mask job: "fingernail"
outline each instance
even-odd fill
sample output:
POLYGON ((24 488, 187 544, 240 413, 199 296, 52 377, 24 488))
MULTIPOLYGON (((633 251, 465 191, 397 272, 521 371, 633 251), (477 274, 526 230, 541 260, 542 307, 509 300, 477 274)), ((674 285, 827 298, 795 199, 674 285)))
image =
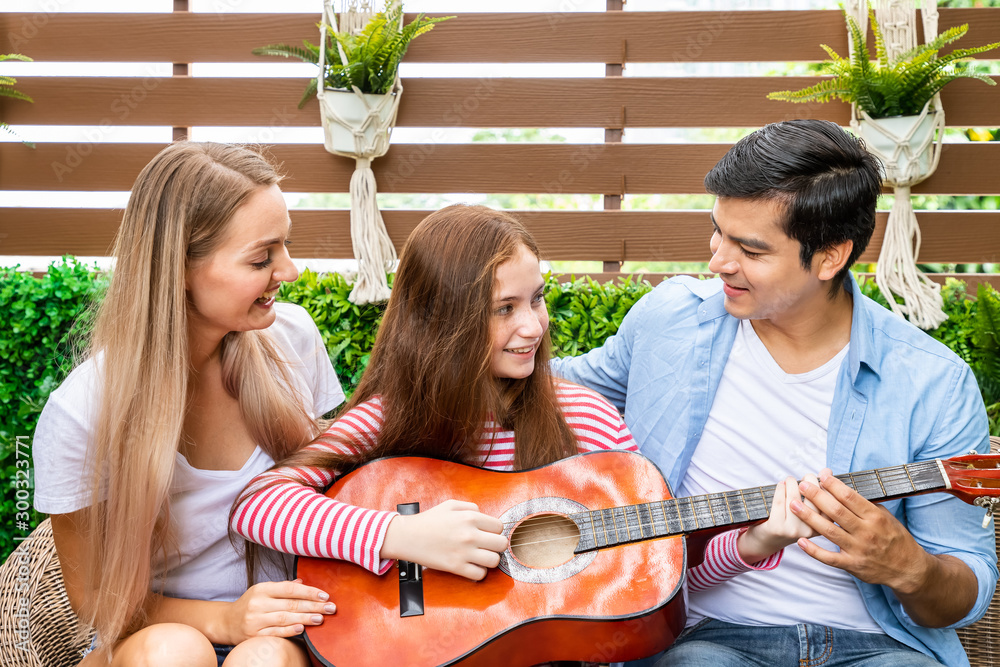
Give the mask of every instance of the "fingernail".
POLYGON ((319 592, 318 597, 321 601, 325 601, 329 600, 329 595, 325 592, 319 592))
POLYGON ((310 618, 311 622, 315 624, 319 624, 323 622, 323 617, 324 616, 316 614, 318 615, 312 615, 310 618))
POLYGON ((325 605, 324 610, 325 613, 332 614, 336 612, 336 607, 333 603, 325 605))
POLYGON ((301 634, 304 630, 304 626, 300 625, 295 625, 292 629, 293 633, 301 634))
POLYGON ((792 510, 797 512, 803 510, 803 505, 798 501, 793 500, 790 504, 792 510))

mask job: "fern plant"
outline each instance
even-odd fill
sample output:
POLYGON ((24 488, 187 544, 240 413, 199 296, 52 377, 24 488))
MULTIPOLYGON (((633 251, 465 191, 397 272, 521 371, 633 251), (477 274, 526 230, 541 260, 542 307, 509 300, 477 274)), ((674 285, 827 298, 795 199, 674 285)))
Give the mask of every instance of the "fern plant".
MULTIPOLYGON (((438 23, 455 17, 426 18, 422 13, 399 31, 403 11, 400 3, 391 3, 387 10, 374 15, 359 34, 355 35, 345 32, 338 32, 327 26, 324 81, 327 88, 350 90, 356 88, 364 94, 386 94, 392 89, 398 67, 411 41, 430 30, 438 23), (342 60, 338 44, 343 50, 346 60, 342 60)), ((304 39, 302 48, 279 43, 252 50, 255 55, 293 58, 319 65, 319 46, 304 39)), ((317 92, 317 81, 314 77, 310 82, 299 103, 299 109, 317 92)))
MULTIPOLYGON (((16 84, 16 78, 4 75, 0 75, 0 96, 9 97, 22 100, 29 102, 33 102, 32 98, 12 87, 16 84)), ((15 60, 31 62, 32 58, 19 54, 0 54, 0 61, 15 60)), ((17 136, 5 121, 0 118, 0 129, 17 136)), ((24 143, 33 148, 34 144, 22 141, 24 143)))
POLYGON ((977 292, 976 307, 976 316, 973 322, 972 342, 977 352, 970 365, 977 380, 983 397, 992 432, 996 432, 1000 425, 1000 294, 985 283, 981 283, 977 292))
POLYGON ((768 94, 769 99, 792 102, 825 102, 836 99, 855 104, 874 118, 919 114, 930 99, 949 83, 957 78, 974 78, 996 86, 991 78, 970 69, 967 62, 973 56, 1000 46, 1000 42, 967 49, 956 49, 938 58, 939 49, 965 36, 968 24, 947 29, 931 42, 919 45, 891 60, 887 56, 884 39, 874 13, 870 9, 869 18, 875 40, 877 62, 872 62, 863 33, 855 20, 844 11, 855 53, 849 58, 843 58, 825 44, 820 45, 831 58, 820 66, 833 77, 798 91, 779 91, 768 94))

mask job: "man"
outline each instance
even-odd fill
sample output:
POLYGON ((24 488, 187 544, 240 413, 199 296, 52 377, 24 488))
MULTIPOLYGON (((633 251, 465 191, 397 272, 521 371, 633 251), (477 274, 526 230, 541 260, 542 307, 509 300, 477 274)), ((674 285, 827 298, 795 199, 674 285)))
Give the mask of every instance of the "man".
MULTIPOLYGON (((712 211, 711 270, 720 277, 706 282, 682 277, 662 284, 633 307, 616 336, 584 356, 553 362, 554 373, 600 391, 618 405, 643 452, 661 467, 677 497, 755 486, 828 468, 839 473, 988 450, 988 428, 983 403, 970 368, 944 346, 862 295, 849 270, 873 234, 880 183, 878 164, 860 142, 832 123, 805 119, 766 126, 738 142, 705 178, 706 189, 718 198, 712 211)), ((764 572, 743 563, 745 571, 714 587, 689 593, 688 629, 657 665, 879 665, 969 664, 953 628, 974 621, 986 611, 998 576, 992 531, 981 529, 983 511, 942 493, 917 496, 873 506, 824 470, 816 483, 799 484, 803 498, 791 501, 789 510, 818 537, 788 544, 776 569, 764 572)))

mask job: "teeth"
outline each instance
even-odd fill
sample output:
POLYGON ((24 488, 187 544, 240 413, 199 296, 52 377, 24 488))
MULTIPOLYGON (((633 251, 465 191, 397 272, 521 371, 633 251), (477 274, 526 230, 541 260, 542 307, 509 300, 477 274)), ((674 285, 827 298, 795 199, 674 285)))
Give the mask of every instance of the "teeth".
POLYGON ((278 293, 279 289, 277 287, 276 289, 266 292, 262 296, 257 299, 258 302, 265 303, 274 297, 278 293))
POLYGON ((533 346, 529 346, 531 347, 512 349, 514 348, 508 348, 507 351, 517 354, 522 354, 527 353, 533 350, 533 346))

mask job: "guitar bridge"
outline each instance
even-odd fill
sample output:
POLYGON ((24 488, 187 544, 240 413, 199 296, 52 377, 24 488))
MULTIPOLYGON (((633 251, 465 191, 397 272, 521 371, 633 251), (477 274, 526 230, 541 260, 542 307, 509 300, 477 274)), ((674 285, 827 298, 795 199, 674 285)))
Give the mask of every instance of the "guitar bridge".
MULTIPOLYGON (((399 583, 400 617, 419 616, 424 614, 423 593, 422 566, 414 562, 398 560, 399 583)), ((397 504, 397 512, 402 515, 411 515, 419 513, 419 503, 397 504)))

